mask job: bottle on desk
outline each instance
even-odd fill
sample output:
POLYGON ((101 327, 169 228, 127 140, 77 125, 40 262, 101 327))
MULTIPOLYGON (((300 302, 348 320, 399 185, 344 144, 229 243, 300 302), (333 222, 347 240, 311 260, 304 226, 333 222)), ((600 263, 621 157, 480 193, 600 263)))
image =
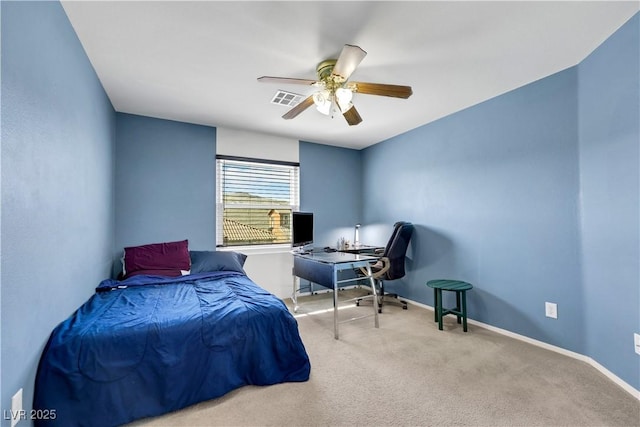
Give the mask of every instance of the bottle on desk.
POLYGON ((343 237, 339 238, 337 244, 337 249, 340 250, 344 250, 349 248, 349 241, 347 240, 343 237))

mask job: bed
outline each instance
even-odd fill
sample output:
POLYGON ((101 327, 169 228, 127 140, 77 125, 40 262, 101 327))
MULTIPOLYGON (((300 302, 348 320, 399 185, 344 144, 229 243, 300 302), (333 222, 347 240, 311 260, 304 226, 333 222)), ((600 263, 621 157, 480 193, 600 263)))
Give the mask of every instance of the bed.
POLYGON ((95 292, 78 310, 54 329, 42 354, 37 372, 34 396, 34 413, 43 414, 35 425, 94 426, 115 426, 146 417, 159 415, 223 395, 244 385, 269 385, 278 383, 307 381, 310 373, 310 362, 299 333, 297 323, 283 302, 253 282, 242 270, 245 256, 236 252, 189 252, 189 270, 174 264, 172 273, 154 268, 143 268, 123 274, 121 280, 109 279, 100 283, 95 292))

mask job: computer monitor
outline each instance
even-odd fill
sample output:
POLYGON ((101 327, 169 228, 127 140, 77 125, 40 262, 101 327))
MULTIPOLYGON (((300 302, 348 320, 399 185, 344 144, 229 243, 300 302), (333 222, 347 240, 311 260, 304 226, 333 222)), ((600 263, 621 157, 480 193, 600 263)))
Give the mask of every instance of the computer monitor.
POLYGON ((313 213, 309 212, 292 212, 292 247, 301 249, 307 246, 313 244, 313 213))

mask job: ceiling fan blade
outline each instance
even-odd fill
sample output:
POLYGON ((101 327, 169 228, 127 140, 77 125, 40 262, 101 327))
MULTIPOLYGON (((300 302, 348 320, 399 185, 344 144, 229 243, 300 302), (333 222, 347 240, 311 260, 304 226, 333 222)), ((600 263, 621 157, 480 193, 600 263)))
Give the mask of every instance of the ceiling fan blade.
POLYGON ((291 84, 310 85, 314 85, 318 81, 307 79, 289 78, 279 77, 263 76, 256 79, 260 82, 272 83, 291 84))
POLYGON ((357 46, 346 44, 343 48, 331 73, 332 76, 340 76, 345 81, 349 78, 356 68, 368 53, 357 46))
POLYGON ((312 105, 314 105, 313 94, 303 100, 297 105, 290 110, 285 114, 281 117, 287 120, 292 119, 304 111, 312 105))
POLYGON ((343 116, 346 120, 350 126, 356 125, 362 122, 362 119, 355 107, 356 106, 354 106, 350 108, 350 109, 343 113, 343 116))
POLYGON ((412 88, 409 86, 394 85, 360 82, 350 82, 349 85, 354 87, 354 91, 358 93, 367 94, 400 98, 407 99, 412 95, 412 88))

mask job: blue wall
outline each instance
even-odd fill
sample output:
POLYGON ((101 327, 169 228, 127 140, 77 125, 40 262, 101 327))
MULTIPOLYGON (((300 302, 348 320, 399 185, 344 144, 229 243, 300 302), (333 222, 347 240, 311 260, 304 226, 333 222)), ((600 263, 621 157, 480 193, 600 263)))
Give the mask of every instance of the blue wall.
MULTIPOLYGON (((360 151, 301 141, 299 146, 301 210, 314 213, 314 246, 321 248, 327 246, 336 247, 338 239, 343 237, 353 243, 356 223, 362 223, 362 155, 360 151)), ((309 290, 313 292, 323 288, 316 285, 311 285, 309 290)), ((303 290, 309 282, 304 280, 300 282, 303 290)), ((344 279, 354 276, 343 273, 344 279)))
POLYGON ((416 225, 408 276, 399 283, 387 286, 410 299, 433 304, 432 292, 425 285, 429 279, 454 278, 468 281, 476 286, 469 296, 469 311, 474 319, 578 352, 584 349, 579 253, 578 212, 577 73, 572 68, 364 150, 364 176, 365 222, 390 224, 399 219, 412 221, 416 225), (556 321, 544 316, 545 301, 558 303, 559 317, 556 321))
POLYGON ((340 236, 353 242, 355 224, 362 222, 362 164, 360 151, 306 142, 300 142, 299 150, 300 166, 300 175, 301 210, 314 212, 314 242, 316 247, 330 246, 335 247, 340 236))
POLYGON ((633 332, 640 333, 640 255, 639 251, 640 163, 639 141, 640 103, 640 15, 636 15, 579 65, 579 101, 580 175, 583 265, 587 342, 587 354, 640 390, 640 367, 639 356, 633 352, 633 332))
POLYGON ((117 113, 117 129, 115 195, 116 217, 115 249, 116 257, 121 257, 123 247, 150 243, 188 239, 190 248, 196 250, 215 250, 215 172, 216 128, 127 114, 117 113))
POLYGON ((427 280, 438 278, 460 278, 476 285, 468 298, 471 318, 591 357, 632 386, 640 389, 638 356, 633 352, 633 333, 640 330, 639 230, 638 127, 639 113, 638 14, 579 65, 368 148, 363 152, 364 240, 381 242, 388 235, 392 223, 400 219, 413 221, 418 227, 410 249, 407 278, 387 286, 408 298, 433 305, 432 293, 424 287, 427 280), (544 316, 544 301, 558 303, 557 321, 544 316))
POLYGON ((1 409, 11 409, 11 396, 22 386, 24 409, 30 409, 36 368, 43 347, 52 329, 69 315, 92 294, 99 281, 106 277, 110 268, 114 234, 113 183, 115 137, 115 113, 59 2, 3 2, 1 6, 2 78, 2 131, 2 182, 1 193, 2 215, 2 258, 1 262, 2 290, 1 322, 2 336, 1 409))

